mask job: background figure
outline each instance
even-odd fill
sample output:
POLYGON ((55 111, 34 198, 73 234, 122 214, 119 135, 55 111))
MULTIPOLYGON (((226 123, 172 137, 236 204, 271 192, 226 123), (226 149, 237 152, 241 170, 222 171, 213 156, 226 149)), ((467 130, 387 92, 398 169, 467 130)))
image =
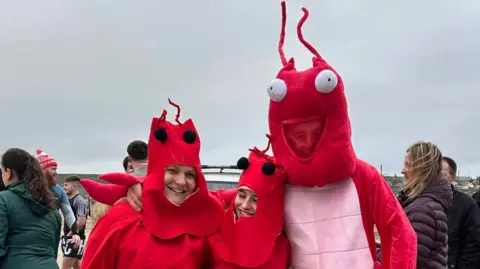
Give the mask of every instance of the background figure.
POLYGON ((61 218, 54 204, 52 195, 46 183, 40 166, 36 159, 23 149, 13 148, 6 151, 3 155, 1 161, 2 181, 7 187, 5 191, 0 192, 0 268, 5 269, 58 269, 56 257, 60 236, 61 218))
POLYGON ((450 184, 442 174, 442 155, 437 146, 432 143, 420 141, 408 148, 405 158, 402 173, 404 176, 404 188, 400 193, 398 198, 417 235, 418 250, 417 261, 417 269, 445 269, 447 266, 447 239, 448 235, 447 216, 447 211, 452 202, 452 192, 450 184))
POLYGON ((110 206, 99 202, 95 202, 94 206, 93 204, 92 214, 91 214, 93 223, 96 223, 98 219, 99 219, 107 212, 110 207, 110 206))
POLYGON ((64 257, 62 261, 62 269, 79 269, 85 246, 86 236, 85 231, 87 216, 87 204, 84 198, 79 194, 80 178, 77 176, 70 176, 65 179, 64 189, 69 198, 69 202, 75 216, 77 224, 78 234, 81 240, 78 249, 75 245, 72 239, 72 233, 67 224, 64 225, 64 235, 62 238, 62 250, 64 257))
MULTIPOLYGON (((453 202, 451 207, 448 212, 448 240, 449 244, 448 253, 448 268, 477 269, 477 264, 480 257, 480 210, 474 200, 466 194, 462 193, 451 186, 453 193, 453 202)), ((457 166, 454 160, 448 157, 443 157, 442 166, 442 174, 451 182, 456 180, 457 166)))
POLYGON ((129 163, 133 171, 132 170, 133 175, 138 176, 145 176, 147 171, 148 157, 148 146, 145 142, 138 140, 134 140, 128 145, 127 150, 128 155, 129 163))
POLYGON ((57 169, 57 163, 55 159, 43 151, 39 149, 37 149, 35 157, 40 164, 44 175, 44 179, 49 187, 53 197, 57 210, 60 209, 66 224, 71 230, 73 234, 72 239, 76 248, 78 248, 80 244, 80 238, 77 232, 77 228, 76 219, 67 197, 66 193, 60 185, 56 183, 57 169))
POLYGON ((126 156, 123 161, 123 166, 125 173, 128 173, 129 174, 133 172, 133 168, 130 163, 129 160, 129 156, 126 156))

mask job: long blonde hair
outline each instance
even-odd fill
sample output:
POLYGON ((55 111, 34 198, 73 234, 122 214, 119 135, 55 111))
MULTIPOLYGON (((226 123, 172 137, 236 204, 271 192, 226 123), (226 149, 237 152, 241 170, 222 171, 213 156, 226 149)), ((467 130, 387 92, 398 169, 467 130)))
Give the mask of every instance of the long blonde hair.
POLYGON ((420 141, 410 146, 407 150, 407 153, 409 153, 411 162, 409 172, 409 180, 405 183, 404 190, 405 194, 410 201, 418 197, 425 189, 429 185, 431 181, 436 179, 440 175, 442 167, 442 153, 436 145, 430 142, 420 141))
POLYGON ((97 202, 95 202, 94 206, 93 204, 92 216, 92 220, 95 222, 107 212, 110 207, 108 205, 97 202))

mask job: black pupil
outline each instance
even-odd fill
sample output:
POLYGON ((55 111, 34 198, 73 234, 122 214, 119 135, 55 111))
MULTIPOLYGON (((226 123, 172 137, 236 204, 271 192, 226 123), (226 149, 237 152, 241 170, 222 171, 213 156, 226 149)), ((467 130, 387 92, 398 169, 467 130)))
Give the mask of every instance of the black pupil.
POLYGON ((328 78, 328 81, 331 81, 331 78, 328 78))

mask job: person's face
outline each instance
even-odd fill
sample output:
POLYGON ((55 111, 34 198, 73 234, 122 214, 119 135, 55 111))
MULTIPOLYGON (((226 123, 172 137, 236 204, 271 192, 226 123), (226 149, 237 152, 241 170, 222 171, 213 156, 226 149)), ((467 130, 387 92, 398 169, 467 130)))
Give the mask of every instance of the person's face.
POLYGON ((67 195, 71 195, 75 190, 76 187, 74 183, 70 182, 65 182, 63 188, 65 192, 67 195))
POLYGON ((164 178, 165 180, 165 184, 164 191, 166 196, 169 201, 175 204, 180 205, 187 199, 189 195, 193 193, 196 187, 196 182, 197 172, 193 167, 180 165, 175 165, 173 166, 168 166, 165 170, 164 178))
POLYGON ((455 180, 455 175, 453 175, 451 174, 451 170, 449 165, 446 161, 442 161, 442 173, 447 179, 451 181, 455 180))
POLYGON ((243 187, 238 188, 237 194, 234 201, 234 207, 237 218, 242 217, 249 217, 255 215, 257 206, 258 198, 256 192, 253 191, 247 187, 243 187))
POLYGON ((4 185, 7 186, 9 185, 12 177, 12 173, 11 169, 0 167, 2 174, 2 180, 4 185))
POLYGON ((129 161, 127 165, 127 169, 124 171, 128 174, 133 173, 134 171, 133 167, 130 161, 129 161))
POLYGON ((406 184, 410 179, 412 167, 412 163, 411 156, 410 152, 407 152, 405 156, 404 162, 404 166, 401 173, 404 175, 404 180, 406 184))
POLYGON ((57 168, 56 166, 52 167, 49 167, 44 169, 44 173, 48 184, 51 186, 55 185, 56 184, 57 168))

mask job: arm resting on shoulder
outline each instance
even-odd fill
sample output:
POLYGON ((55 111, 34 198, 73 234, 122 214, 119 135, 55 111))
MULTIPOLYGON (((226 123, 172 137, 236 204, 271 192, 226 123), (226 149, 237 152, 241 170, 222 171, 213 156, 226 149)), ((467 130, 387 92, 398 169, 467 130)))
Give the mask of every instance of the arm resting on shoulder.
POLYGON ((469 209, 462 228, 464 232, 463 245, 460 254, 456 263, 456 268, 461 269, 475 269, 480 260, 480 210, 476 203, 472 203, 469 209))
POLYGON ((374 192, 371 197, 371 204, 373 212, 374 223, 376 226, 381 239, 380 247, 381 251, 377 251, 378 258, 386 268, 397 269, 416 269, 416 250, 417 239, 411 225, 400 204, 387 183, 377 170, 372 167, 371 182, 374 182, 374 192))
POLYGON ((237 191, 236 189, 221 189, 214 191, 210 191, 211 195, 212 194, 219 199, 222 203, 225 209, 228 208, 235 198, 237 191))

